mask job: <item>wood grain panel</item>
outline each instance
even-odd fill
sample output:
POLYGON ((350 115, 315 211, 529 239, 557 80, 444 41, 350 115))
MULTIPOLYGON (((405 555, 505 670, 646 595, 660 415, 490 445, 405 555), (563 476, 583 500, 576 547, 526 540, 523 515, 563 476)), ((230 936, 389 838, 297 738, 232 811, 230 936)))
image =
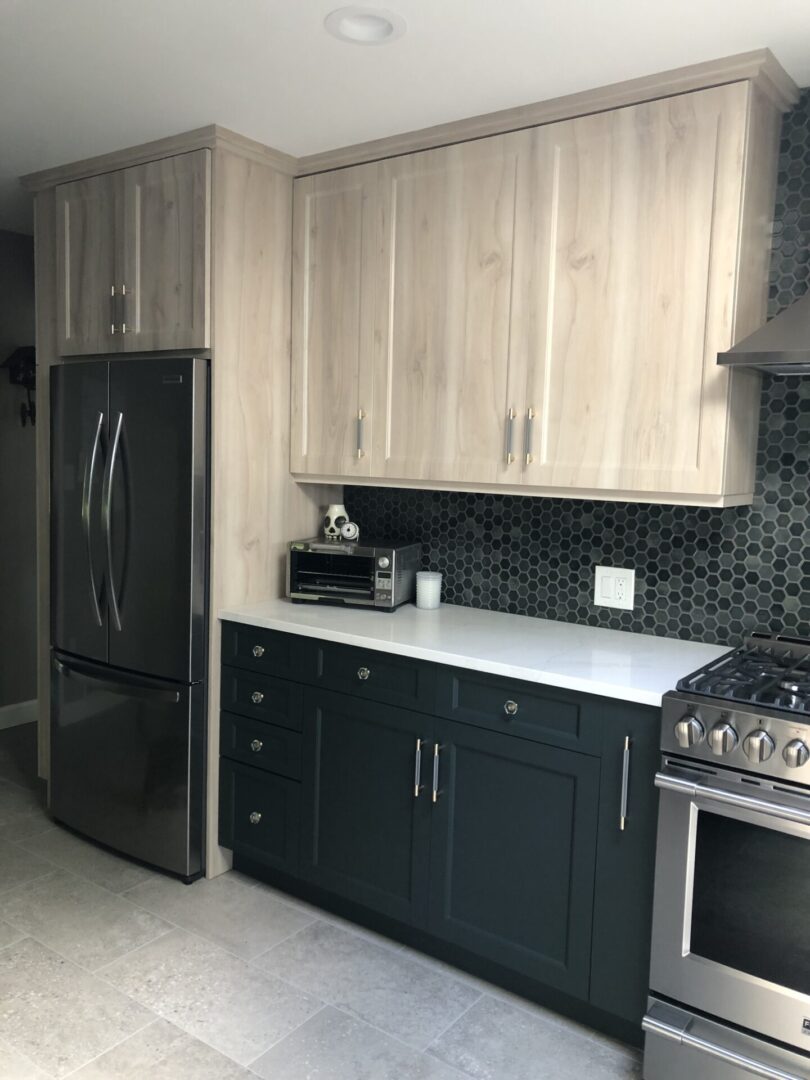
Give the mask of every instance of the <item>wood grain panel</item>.
POLYGON ((209 290, 210 274, 210 150, 203 149, 126 169, 121 173, 124 190, 124 228, 119 243, 124 248, 120 285, 127 289, 122 308, 124 348, 128 351, 187 349, 204 349, 210 346, 209 290))
POLYGON ((294 188, 291 465, 293 472, 338 473, 348 476, 369 475, 370 457, 368 452, 373 421, 370 385, 373 342, 374 275, 373 227, 377 190, 377 169, 374 165, 296 181, 294 188), (363 447, 359 446, 358 416, 363 413, 363 447))
POLYGON ((113 325, 118 322, 116 302, 110 294, 117 278, 116 239, 120 194, 120 183, 118 174, 109 174, 58 186, 56 190, 57 219, 55 225, 57 271, 57 315, 58 353, 65 356, 115 352, 123 347, 120 332, 113 333, 113 325))
MULTIPOLYGON (((738 84, 567 122, 535 133, 544 150, 535 159, 544 164, 533 195, 545 202, 549 192, 545 163, 552 150, 558 161, 551 202, 540 210, 521 208, 546 220, 547 259, 530 249, 528 269, 516 268, 516 277, 537 283, 530 290, 542 315, 512 325, 516 352, 523 346, 528 370, 527 405, 538 413, 533 459, 524 465, 523 480, 529 485, 722 494, 727 374, 716 366, 716 352, 730 342, 748 88, 738 84)), ((523 235, 523 218, 519 216, 517 233, 523 235)))
POLYGON ((213 270, 212 287, 214 330, 212 364, 211 537, 207 847, 207 874, 212 877, 228 868, 230 855, 217 844, 219 759, 220 631, 217 615, 222 608, 284 595, 286 543, 296 536, 312 535, 317 529, 322 507, 342 495, 342 491, 298 486, 289 475, 289 442, 292 179, 250 159, 223 149, 213 152, 213 270))
POLYGON ((374 416, 372 476, 415 479, 497 481, 505 469, 507 399, 516 189, 519 151, 527 138, 525 134, 503 136, 398 159, 382 164, 377 320, 375 329, 374 416))

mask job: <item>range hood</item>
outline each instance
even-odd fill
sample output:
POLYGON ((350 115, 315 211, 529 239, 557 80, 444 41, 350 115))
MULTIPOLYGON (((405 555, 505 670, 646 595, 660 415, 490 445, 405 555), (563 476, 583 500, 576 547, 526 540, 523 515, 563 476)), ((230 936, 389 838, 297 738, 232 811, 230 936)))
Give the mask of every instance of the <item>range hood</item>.
POLYGON ((739 342, 727 351, 718 354, 718 364, 738 368, 751 368, 774 374, 810 375, 810 291, 762 327, 739 342))

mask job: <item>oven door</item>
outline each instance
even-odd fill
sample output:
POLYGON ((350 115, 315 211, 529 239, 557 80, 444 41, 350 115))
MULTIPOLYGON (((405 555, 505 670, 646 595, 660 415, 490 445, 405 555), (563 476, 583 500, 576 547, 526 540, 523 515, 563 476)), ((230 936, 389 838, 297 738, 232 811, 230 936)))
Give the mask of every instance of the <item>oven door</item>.
POLYGON ((650 991, 808 1052, 810 1048, 810 795, 734 773, 699 771, 667 758, 655 781, 661 792, 658 833, 650 991))

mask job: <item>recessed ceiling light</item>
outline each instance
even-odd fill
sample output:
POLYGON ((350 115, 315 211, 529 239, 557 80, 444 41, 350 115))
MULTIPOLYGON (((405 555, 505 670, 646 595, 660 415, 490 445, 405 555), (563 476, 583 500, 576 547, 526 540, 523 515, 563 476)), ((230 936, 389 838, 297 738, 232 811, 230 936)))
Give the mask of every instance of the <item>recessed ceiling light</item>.
POLYGON ((324 24, 328 32, 340 40, 363 45, 377 45, 390 42, 400 37, 405 33, 406 25, 402 17, 390 11, 381 9, 358 6, 350 6, 335 10, 326 17, 324 24))

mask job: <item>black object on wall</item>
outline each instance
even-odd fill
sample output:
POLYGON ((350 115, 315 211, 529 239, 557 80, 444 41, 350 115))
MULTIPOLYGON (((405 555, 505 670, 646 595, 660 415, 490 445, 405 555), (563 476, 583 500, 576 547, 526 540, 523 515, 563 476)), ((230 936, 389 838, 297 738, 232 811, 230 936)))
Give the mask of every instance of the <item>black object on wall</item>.
POLYGON ((32 427, 36 424, 36 407, 32 396, 36 386, 36 352, 34 346, 21 346, 13 351, 0 367, 8 370, 8 376, 10 384, 19 386, 25 391, 26 401, 21 404, 20 409, 21 426, 25 427, 29 421, 32 427))
MULTIPOLYGON (((444 573, 443 599, 450 603, 626 630, 733 645, 754 629, 810 635, 810 480, 810 379, 764 375, 754 503, 749 507, 714 509, 513 496, 346 487, 344 503, 365 532, 403 542, 418 541, 424 545, 424 567, 444 573), (592 601, 595 564, 629 566, 636 569, 636 605, 633 612, 595 606, 592 601)), ((804 294, 810 283, 810 87, 783 121, 771 264, 769 311, 771 317, 804 294)))

